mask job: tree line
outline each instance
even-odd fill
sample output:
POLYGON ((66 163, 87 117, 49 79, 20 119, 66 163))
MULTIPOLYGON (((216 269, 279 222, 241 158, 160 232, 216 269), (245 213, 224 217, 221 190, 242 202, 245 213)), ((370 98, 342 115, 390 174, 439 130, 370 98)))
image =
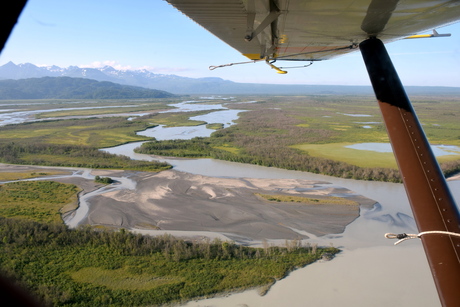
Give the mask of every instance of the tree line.
POLYGON ((261 248, 251 248, 217 240, 197 243, 180 240, 168 235, 156 237, 144 236, 124 231, 95 231, 88 227, 69 229, 64 225, 56 223, 42 223, 18 219, 0 217, 0 271, 2 275, 12 278, 20 285, 32 293, 45 306, 150 306, 182 301, 226 291, 270 284, 276 279, 282 278, 290 271, 319 259, 324 254, 333 255, 339 251, 334 248, 318 248, 314 246, 301 246, 300 241, 288 241, 285 247, 276 247, 266 244, 261 248), (94 281, 99 279, 98 273, 123 281, 115 286, 109 277, 104 287, 94 281), (139 282, 154 284, 148 287, 137 289, 124 288, 122 283, 139 282))
POLYGON ((98 150, 97 148, 81 145, 67 145, 39 143, 18 143, 10 142, 8 143, 0 143, 0 162, 12 164, 28 164, 54 166, 79 167, 111 169, 126 169, 152 171, 158 171, 172 168, 169 164, 164 162, 132 160, 125 156, 112 154, 98 150))

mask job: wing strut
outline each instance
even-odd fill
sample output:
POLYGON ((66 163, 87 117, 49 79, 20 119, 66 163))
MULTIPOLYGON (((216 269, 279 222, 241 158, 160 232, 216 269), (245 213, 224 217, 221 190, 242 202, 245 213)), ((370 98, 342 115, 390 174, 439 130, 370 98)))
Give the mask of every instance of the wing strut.
MULTIPOLYGON (((360 49, 369 74, 374 91, 384 119, 387 130, 401 174, 419 232, 432 231, 439 231, 460 233, 460 223, 459 212, 451 195, 444 177, 436 160, 423 130, 383 44, 379 39, 371 38, 360 43, 360 49)), ((443 306, 460 306, 460 297, 459 293, 460 285, 460 238, 446 234, 437 234, 421 237, 424 248, 438 292, 441 302, 443 306)))

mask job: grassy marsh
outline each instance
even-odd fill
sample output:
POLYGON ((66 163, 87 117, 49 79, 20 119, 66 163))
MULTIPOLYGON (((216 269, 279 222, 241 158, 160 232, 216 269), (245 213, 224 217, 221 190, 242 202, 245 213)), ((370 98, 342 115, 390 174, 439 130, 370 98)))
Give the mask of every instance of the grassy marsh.
MULTIPOLYGON (((388 137, 374 96, 354 96, 314 95, 304 96, 264 97, 255 103, 245 105, 245 110, 254 111, 241 113, 236 125, 213 133, 211 137, 203 140, 206 145, 201 152, 197 153, 196 157, 210 157, 232 161, 306 171, 348 178, 369 180, 400 181, 399 173, 392 153, 383 153, 345 148, 346 145, 358 143, 389 143, 388 137)), ((460 127, 456 119, 460 114, 460 97, 440 97, 418 96, 413 99, 414 107, 418 113, 430 142, 436 144, 460 145, 460 127)), ((437 157, 442 164, 446 173, 451 173, 460 170, 459 155, 446 156, 437 157)), ((144 144, 145 150, 139 152, 172 156, 181 156, 182 152, 175 147, 157 152, 153 147, 147 150, 149 144, 144 144)), ((183 141, 181 147, 191 146, 195 141, 183 141)), ((161 149, 161 142, 154 146, 161 149)), ((236 109, 242 105, 235 105, 236 109)))
POLYGON ((45 171, 33 172, 26 171, 22 172, 6 172, 0 171, 0 181, 12 181, 17 180, 34 178, 46 176, 61 175, 65 174, 69 174, 72 172, 66 171, 62 171, 52 170, 54 171, 49 171, 43 172, 45 171))
POLYGON ((397 164, 395 159, 393 153, 386 153, 371 151, 360 150, 344 147, 348 145, 352 145, 352 143, 332 143, 330 144, 304 144, 291 146, 294 148, 300 149, 304 151, 309 155, 315 157, 321 157, 329 159, 342 161, 354 165, 362 167, 378 168, 390 168, 397 169, 397 164))
POLYGON ((135 132, 155 126, 146 122, 138 121, 128 121, 122 117, 106 118, 72 119, 64 120, 44 121, 4 126, 0 127, 0 143, 12 142, 21 143, 32 143, 36 142, 54 144, 84 145, 97 147, 100 148, 113 146, 129 142, 148 140, 148 137, 136 135, 135 132))
POLYGON ((23 181, 19 182, 6 183, 0 186, 0 199, 2 200, 0 206, 0 216, 7 217, 11 217, 27 219, 39 222, 50 223, 48 222, 62 223, 61 213, 61 208, 67 205, 72 205, 74 208, 78 202, 77 197, 79 190, 75 185, 69 184, 64 184, 52 181, 23 181))
POLYGON ((296 203, 308 205, 338 205, 355 206, 359 206, 359 203, 342 197, 332 197, 332 196, 320 198, 313 198, 282 194, 264 194, 256 193, 256 195, 262 198, 271 202, 296 203))

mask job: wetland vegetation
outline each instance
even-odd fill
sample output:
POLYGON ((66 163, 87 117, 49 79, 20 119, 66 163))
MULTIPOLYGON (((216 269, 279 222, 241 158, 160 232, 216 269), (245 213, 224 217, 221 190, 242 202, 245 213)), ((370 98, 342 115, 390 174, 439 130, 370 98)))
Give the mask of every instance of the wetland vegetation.
POLYGON ((0 197, 1 201, 0 212, 0 217, 26 219, 46 223, 62 223, 62 218, 63 208, 71 208, 75 209, 78 203, 77 194, 80 190, 78 187, 72 184, 65 184, 52 181, 22 181, 6 183, 0 186, 0 197))
POLYGON ((123 169, 155 172, 171 168, 170 165, 164 162, 131 160, 127 157, 107 153, 90 146, 76 145, 43 144, 34 142, 30 144, 12 143, 0 144, 0 162, 4 163, 15 164, 57 166, 73 167, 111 169, 123 169))
MULTIPOLYGON (((195 138, 191 140, 152 141, 143 144, 136 152, 150 154, 183 157, 206 157, 310 172, 355 179, 400 182, 401 178, 392 153, 382 153, 344 148, 348 144, 367 142, 388 142, 388 138, 374 97, 358 96, 350 96, 340 97, 323 95, 302 97, 272 97, 250 104, 245 105, 245 109, 255 111, 241 113, 236 125, 216 131, 208 138, 195 138)), ((438 144, 460 145, 460 127, 455 120, 460 114, 458 97, 441 97, 437 103, 433 103, 433 97, 417 97, 414 102, 431 143, 438 144)), ((458 155, 439 157, 445 174, 452 174, 460 171, 458 155)), ((154 123, 156 115, 152 115, 151 119, 154 123)))

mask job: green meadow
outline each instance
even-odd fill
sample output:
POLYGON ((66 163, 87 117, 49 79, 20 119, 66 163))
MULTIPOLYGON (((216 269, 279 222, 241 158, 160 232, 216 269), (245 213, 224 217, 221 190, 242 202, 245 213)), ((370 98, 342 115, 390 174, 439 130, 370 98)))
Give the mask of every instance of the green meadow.
POLYGON ((36 178, 45 176, 60 175, 67 174, 71 174, 71 172, 69 171, 61 171, 51 170, 53 171, 46 170, 48 171, 32 172, 27 171, 19 172, 8 172, 0 171, 0 181, 11 181, 25 179, 36 178))
POLYGON ((73 184, 64 184, 52 181, 21 181, 19 182, 13 182, 0 185, 0 197, 1 201, 0 208, 0 216, 8 218, 17 218, 30 220, 47 223, 62 223, 62 208, 66 207, 66 210, 75 209, 78 205, 77 193, 81 190, 73 184))
POLYGON ((99 148, 108 147, 130 142, 148 140, 148 137, 140 136, 136 135, 135 132, 155 126, 142 121, 128 121, 123 117, 108 117, 106 118, 72 119, 63 120, 41 121, 0 127, 0 143, 6 143, 10 142, 21 143, 39 143, 77 145, 91 146, 99 148))

